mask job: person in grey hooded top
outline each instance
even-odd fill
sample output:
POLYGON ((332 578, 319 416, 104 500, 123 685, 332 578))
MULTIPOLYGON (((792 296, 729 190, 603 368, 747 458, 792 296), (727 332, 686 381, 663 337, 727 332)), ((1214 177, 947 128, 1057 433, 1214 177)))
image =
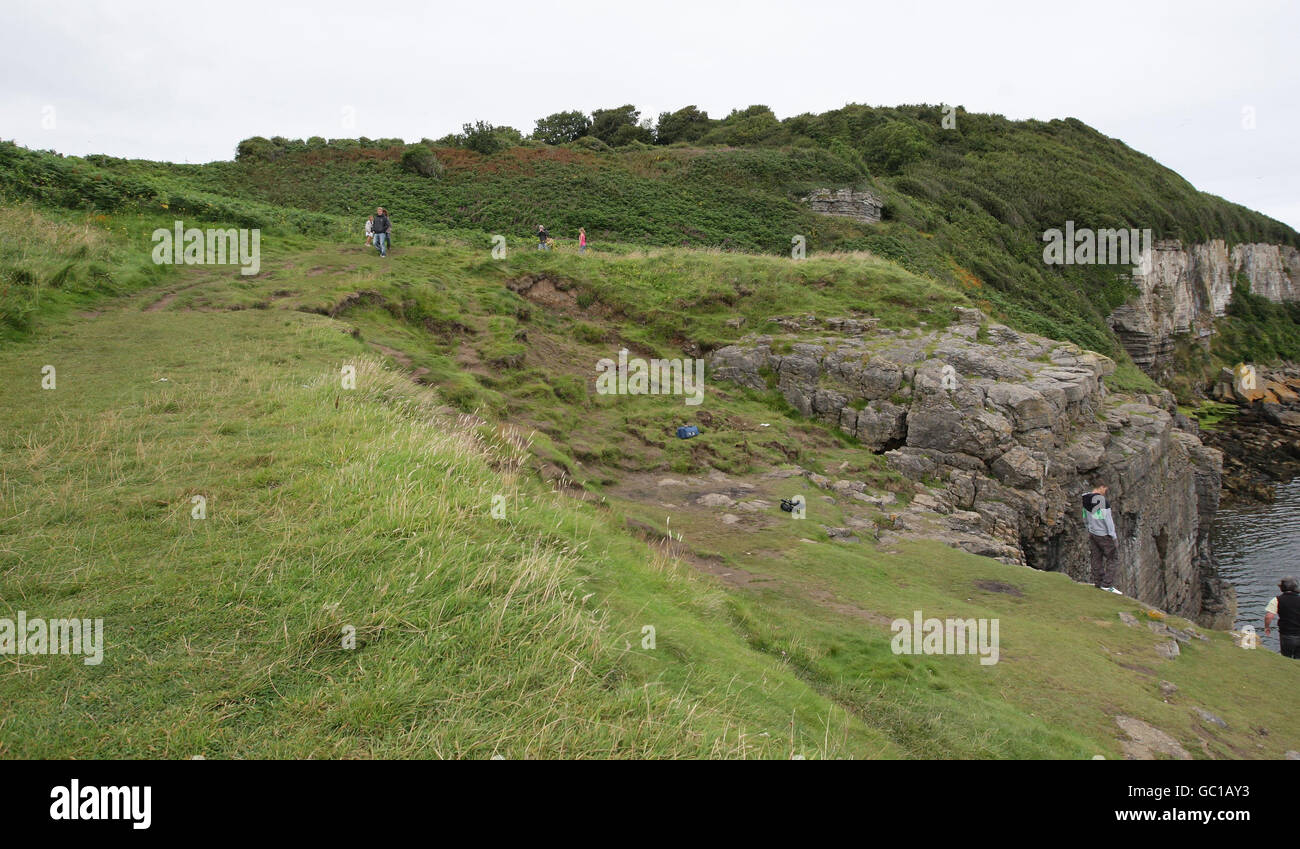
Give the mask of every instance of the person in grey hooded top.
POLYGON ((1095 587, 1119 594, 1123 594, 1113 585, 1115 563, 1117 559, 1117 537, 1109 501, 1106 496, 1109 488, 1102 485, 1082 495, 1083 521, 1088 534, 1091 559, 1091 576, 1095 587))

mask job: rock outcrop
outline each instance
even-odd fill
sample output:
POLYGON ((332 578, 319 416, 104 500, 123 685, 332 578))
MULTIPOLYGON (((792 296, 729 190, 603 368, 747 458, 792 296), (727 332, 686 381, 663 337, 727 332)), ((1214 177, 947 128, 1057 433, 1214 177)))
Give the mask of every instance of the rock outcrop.
POLYGON ((855 191, 848 189, 841 189, 834 191, 827 189, 819 189, 803 199, 811 211, 820 214, 851 218, 868 223, 876 223, 882 219, 883 201, 871 191, 855 191))
POLYGON ((1202 431, 1190 422, 1188 428, 1198 433, 1202 441, 1222 450, 1224 464, 1223 489, 1225 497, 1233 500, 1269 502, 1273 500, 1275 484, 1300 477, 1300 367, 1290 365, 1272 370, 1259 368, 1250 388, 1242 387, 1238 377, 1232 370, 1224 369, 1212 386, 1211 395, 1216 400, 1238 405, 1240 411, 1214 428, 1202 431))
POLYGON ((926 487, 891 524, 899 534, 939 538, 963 550, 1088 580, 1090 568, 1086 534, 1080 520, 1080 495, 1097 482, 1109 484, 1120 541, 1120 586, 1128 595, 1212 627, 1228 627, 1236 611, 1233 590, 1218 577, 1209 541, 1210 520, 1218 506, 1221 454, 1174 425, 1172 397, 1109 396, 1103 381, 1115 364, 1100 354, 989 323, 978 310, 959 310, 959 322, 945 331, 881 331, 869 320, 776 319, 777 327, 799 337, 756 336, 713 353, 711 376, 762 391, 775 389, 798 411, 855 436, 865 449, 883 455, 891 468, 926 487))
POLYGON ((1160 240, 1141 259, 1131 278, 1139 290, 1138 296, 1114 311, 1108 320, 1116 334, 1135 363, 1148 372, 1158 371, 1162 361, 1172 352, 1176 337, 1187 333, 1199 338, 1213 334, 1213 320, 1224 315, 1232 294, 1233 284, 1239 274, 1249 281, 1252 292, 1275 301, 1300 300, 1300 252, 1295 247, 1264 244, 1237 244, 1230 249, 1222 239, 1185 247, 1180 240, 1160 240))

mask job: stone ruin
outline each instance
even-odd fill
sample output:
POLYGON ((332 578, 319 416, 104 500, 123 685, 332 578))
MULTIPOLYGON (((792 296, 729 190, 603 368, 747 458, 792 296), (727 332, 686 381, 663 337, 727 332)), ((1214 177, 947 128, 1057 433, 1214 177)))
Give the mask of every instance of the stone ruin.
POLYGON ((881 221, 883 202, 874 192, 843 189, 832 191, 828 189, 819 189, 803 199, 811 211, 819 214, 851 218, 867 223, 875 223, 881 221))

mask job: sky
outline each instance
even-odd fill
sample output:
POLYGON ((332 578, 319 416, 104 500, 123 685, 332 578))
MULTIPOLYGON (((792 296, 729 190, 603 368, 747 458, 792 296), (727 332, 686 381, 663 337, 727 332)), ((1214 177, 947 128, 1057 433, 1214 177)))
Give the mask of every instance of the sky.
POLYGON ((716 118, 753 104, 766 104, 781 118, 845 105, 950 104, 1018 119, 1075 117, 1178 171, 1195 186, 1300 228, 1300 2, 1239 0, 1231 3, 1096 0, 1088 3, 992 2, 778 2, 498 0, 494 2, 276 2, 165 3, 41 1, 7 8, 0 54, 0 137, 33 148, 185 162, 231 159, 238 141, 249 136, 438 138, 476 119, 531 132, 537 118, 561 111, 635 104, 646 118, 693 103, 716 118))

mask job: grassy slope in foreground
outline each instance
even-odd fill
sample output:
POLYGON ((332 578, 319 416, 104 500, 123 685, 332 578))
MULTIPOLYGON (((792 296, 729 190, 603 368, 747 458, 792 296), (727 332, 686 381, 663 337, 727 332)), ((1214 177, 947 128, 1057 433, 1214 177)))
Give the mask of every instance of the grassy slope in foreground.
MULTIPOLYGON (((515 471, 520 453, 489 430, 474 440, 422 390, 365 359, 367 348, 340 321, 279 308, 208 312, 185 308, 186 293, 174 300, 141 295, 0 352, 4 439, 0 449, 0 593, 7 614, 104 617, 108 643, 104 665, 91 668, 70 657, 6 657, 0 665, 0 751, 9 756, 746 756, 1117 757, 1116 715, 1136 716, 1170 732, 1197 756, 1277 756, 1296 745, 1294 722, 1282 701, 1266 698, 1293 669, 1270 652, 1240 652, 1223 633, 1189 645, 1175 662, 1156 657, 1152 633, 1119 625, 1116 611, 1138 607, 1063 579, 925 544, 889 551, 831 543, 818 528, 793 523, 739 540, 711 520, 674 517, 689 546, 730 563, 752 554, 767 580, 747 590, 721 590, 625 532, 622 514, 663 528, 663 510, 633 502, 608 511, 556 495, 515 471), (876 614, 905 615, 915 608, 930 616, 1000 617, 1003 659, 987 668, 971 657, 895 656, 876 614), (357 391, 337 388, 343 362, 361 363, 357 391), (38 389, 44 363, 59 367, 58 390, 38 389), (1224 717, 1229 728, 1208 727, 1193 713, 1197 705, 1224 717), (194 493, 208 497, 208 519, 189 517, 194 493), (981 591, 976 580, 1009 583, 1020 595, 981 591), (491 497, 507 497, 507 519, 490 518, 491 497), (358 649, 341 650, 341 629, 356 626, 358 649), (641 627, 655 625, 657 648, 641 649, 641 627), (1158 693, 1160 677, 1181 687, 1168 703, 1158 693)), ((315 270, 338 246, 300 244, 270 257, 267 278, 242 279, 233 270, 184 272, 180 281, 216 300, 260 298, 282 287, 320 298, 340 282, 315 270)), ((441 255, 438 249, 409 249, 387 261, 358 256, 347 273, 376 288, 392 286, 441 255)), ((470 310, 500 283, 497 270, 455 277, 470 310)), ((367 312, 349 316, 365 337, 367 312)))
POLYGON ((806 686, 776 660, 750 650, 728 624, 726 598, 645 546, 611 530, 606 519, 514 474, 512 448, 482 445, 433 407, 431 394, 361 358, 358 346, 323 318, 297 312, 145 313, 133 307, 81 321, 63 333, 0 354, 5 396, 1 589, 6 615, 103 617, 107 633, 104 664, 92 668, 70 657, 4 657, 0 679, 0 753, 23 757, 354 756, 788 756, 792 753, 889 755, 900 751, 806 686), (41 392, 27 374, 47 361, 58 364, 58 389, 41 392), (356 392, 339 389, 339 363, 360 363, 356 392), (658 627, 656 651, 640 651, 642 623, 658 627), (191 518, 191 496, 207 497, 207 519, 191 518), (506 520, 488 515, 494 494, 506 497, 506 520), (357 650, 341 649, 344 625, 356 627, 357 650))

